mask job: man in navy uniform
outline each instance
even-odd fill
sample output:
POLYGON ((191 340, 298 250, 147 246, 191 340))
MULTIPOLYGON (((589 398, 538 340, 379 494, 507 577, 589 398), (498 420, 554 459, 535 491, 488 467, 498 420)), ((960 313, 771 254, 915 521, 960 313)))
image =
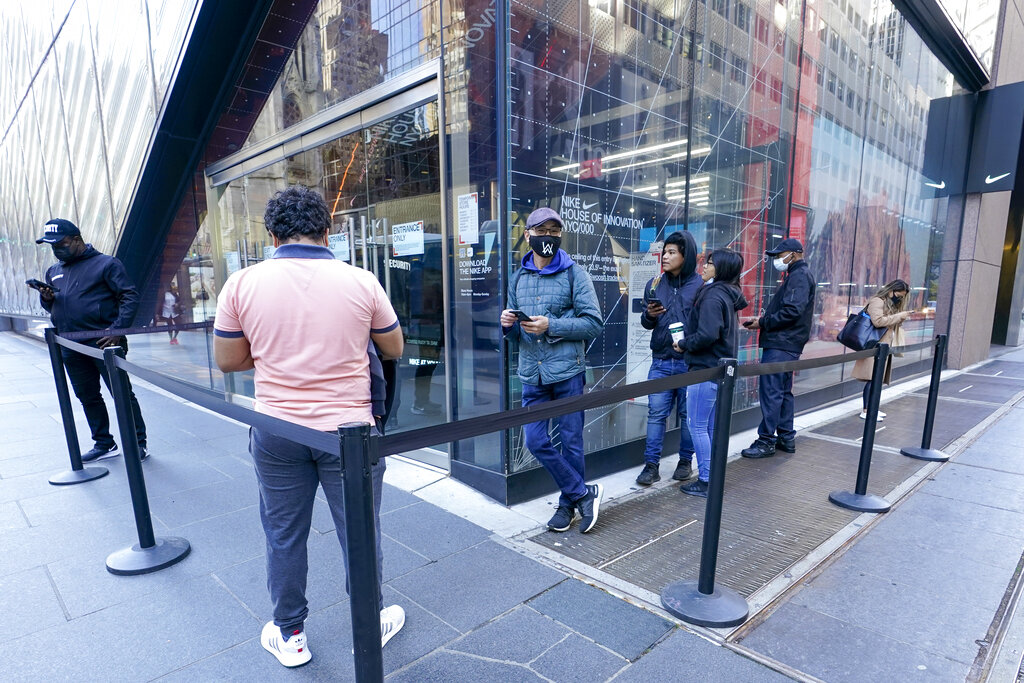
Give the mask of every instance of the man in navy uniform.
MULTIPOLYGON (((816 288, 816 283, 803 256, 803 246, 797 239, 787 238, 765 254, 773 259, 773 267, 784 274, 784 279, 761 316, 744 321, 743 326, 750 330, 759 330, 759 346, 763 349, 761 363, 784 362, 798 360, 810 336, 816 288)), ((759 398, 763 418, 758 428, 758 437, 751 446, 741 452, 742 457, 753 458, 773 457, 778 449, 788 453, 795 453, 793 372, 787 372, 759 376, 759 398)))
MULTIPOLYGON (((133 322, 139 303, 139 296, 122 263, 116 258, 101 253, 90 244, 85 243, 77 226, 69 220, 55 218, 46 223, 44 235, 35 242, 49 244, 59 262, 49 267, 45 276, 46 287, 39 287, 41 306, 50 313, 52 322, 58 333, 128 328, 133 322)), ((102 361, 61 347, 63 360, 75 394, 82 404, 94 443, 93 448, 81 456, 82 461, 86 462, 117 456, 118 448, 110 431, 110 422, 99 384, 101 378, 110 390, 109 378, 102 361)), ((139 404, 129 384, 129 394, 141 459, 148 458, 146 430, 139 404)), ((107 335, 79 342, 97 348, 115 345, 127 351, 127 340, 124 336, 107 335)))

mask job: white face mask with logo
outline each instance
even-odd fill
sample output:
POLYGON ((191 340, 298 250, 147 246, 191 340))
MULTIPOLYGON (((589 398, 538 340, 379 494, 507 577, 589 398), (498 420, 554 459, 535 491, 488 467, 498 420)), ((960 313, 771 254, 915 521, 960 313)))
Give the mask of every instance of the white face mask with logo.
POLYGON ((789 264, 784 261, 783 258, 775 257, 773 260, 773 267, 778 271, 783 272, 787 272, 789 264))

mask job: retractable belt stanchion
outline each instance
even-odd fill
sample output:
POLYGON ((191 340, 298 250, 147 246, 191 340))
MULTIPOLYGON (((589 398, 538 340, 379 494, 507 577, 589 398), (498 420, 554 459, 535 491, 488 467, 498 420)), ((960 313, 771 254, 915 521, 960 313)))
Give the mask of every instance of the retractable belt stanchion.
POLYGON ((947 335, 941 334, 936 338, 927 404, 920 448, 912 447, 901 448, 901 454, 916 459, 928 461, 944 462, 949 460, 950 456, 939 450, 931 448, 932 433, 933 429, 943 362, 948 340, 947 335))
POLYGON ((690 623, 702 626, 721 628, 736 626, 743 623, 749 614, 748 604, 740 594, 729 588, 715 585, 715 579, 730 432, 737 360, 733 359, 722 359, 719 364, 725 367, 725 373, 719 381, 712 448, 708 494, 705 515, 699 576, 698 581, 677 581, 666 586, 661 595, 662 605, 672 614, 690 623))
POLYGON ((889 356, 889 344, 878 344, 876 353, 870 388, 855 491, 834 491, 829 494, 829 500, 838 506, 861 512, 886 512, 891 508, 891 504, 883 498, 867 493, 867 487, 879 407, 884 375, 889 356))
POLYGON ((371 468, 379 458, 378 436, 371 436, 371 428, 369 424, 353 423, 339 426, 347 549, 346 554, 353 636, 353 646, 356 680, 360 683, 378 683, 384 681, 380 625, 376 536, 373 501, 373 485, 371 468))
POLYGON ((130 391, 126 372, 115 364, 121 347, 108 347, 103 350, 104 362, 114 400, 129 487, 138 535, 139 543, 111 554, 107 557, 106 566, 109 572, 119 575, 133 575, 150 573, 170 566, 185 558, 191 550, 188 540, 177 537, 155 538, 142 468, 133 415, 130 404, 130 391))
POLYGON ((53 328, 46 328, 44 334, 49 353, 63 426, 71 463, 72 470, 57 473, 49 478, 49 483, 56 485, 69 485, 91 481, 105 476, 110 473, 105 467, 97 466, 84 467, 81 458, 81 454, 61 349, 54 339, 55 333, 53 328))

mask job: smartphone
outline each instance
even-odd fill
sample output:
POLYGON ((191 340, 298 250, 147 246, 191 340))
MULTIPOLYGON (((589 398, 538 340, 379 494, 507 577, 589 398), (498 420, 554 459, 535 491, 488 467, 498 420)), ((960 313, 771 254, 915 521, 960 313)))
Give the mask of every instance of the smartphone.
POLYGON ((648 304, 655 304, 659 306, 664 308, 664 306, 660 300, 660 299, 652 297, 653 298, 648 298, 648 304))
POLYGON ((520 310, 513 309, 509 311, 515 315, 520 322, 531 322, 532 318, 520 310))
POLYGON ((749 328, 753 325, 754 321, 750 320, 746 320, 741 324, 746 328, 750 329, 749 328))
POLYGON ((26 284, 31 287, 38 290, 45 288, 50 289, 55 292, 61 291, 56 287, 34 278, 26 280, 26 284))

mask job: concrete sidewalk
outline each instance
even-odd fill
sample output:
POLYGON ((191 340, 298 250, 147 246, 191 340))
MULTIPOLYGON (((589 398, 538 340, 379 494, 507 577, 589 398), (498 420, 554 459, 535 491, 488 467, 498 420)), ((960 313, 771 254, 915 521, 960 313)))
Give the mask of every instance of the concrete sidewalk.
MULTIPOLYGON (((310 539, 309 616, 306 627, 313 662, 295 671, 286 670, 258 644, 259 629, 271 618, 263 556, 264 543, 245 428, 141 385, 135 386, 149 430, 150 459, 144 465, 156 536, 182 536, 192 543, 192 554, 174 567, 144 576, 118 577, 105 571, 105 556, 137 541, 121 457, 100 462, 111 474, 94 482, 55 488, 46 479, 69 465, 45 346, 6 332, 0 339, 0 604, 11 627, 0 679, 26 681, 79 680, 126 681, 155 680, 353 680, 349 607, 345 592, 345 571, 325 501, 318 500, 310 539)), ((384 649, 386 670, 393 681, 503 681, 650 680, 670 672, 712 680, 782 681, 786 677, 676 625, 654 611, 634 605, 515 550, 503 538, 389 483, 383 497, 385 603, 403 604, 408 616, 406 626, 384 649)), ((385 480, 413 488, 438 476, 411 464, 393 461, 385 480)), ((495 518, 516 527, 527 519, 494 504, 495 518)), ((84 417, 75 403, 82 444, 89 443, 84 417)), ((473 494, 452 481, 448 490, 471 498, 473 494)))
MULTIPOLYGON (((392 681, 677 680, 738 681, 815 680, 960 680, 989 661, 972 641, 1014 632, 1007 592, 1024 544, 1024 487, 1023 408, 1004 407, 1004 415, 948 465, 934 467, 933 475, 892 512, 875 520, 808 580, 783 594, 736 633, 686 628, 654 604, 592 579, 516 540, 540 527, 547 500, 509 510, 429 468, 390 458, 383 505, 385 601, 404 605, 408 624, 384 651, 387 676, 392 681), (993 465, 991 445, 1015 442, 993 465)), ((188 559, 163 571, 139 577, 114 577, 103 567, 107 554, 137 542, 121 457, 100 463, 112 472, 103 479, 70 487, 51 487, 48 476, 69 466, 45 346, 30 339, 3 332, 0 341, 0 599, 12 627, 0 680, 352 680, 351 635, 343 565, 326 502, 317 500, 311 537, 307 634, 314 661, 298 670, 287 671, 258 644, 259 629, 270 618, 256 490, 244 428, 144 385, 135 387, 149 427, 151 459, 144 465, 157 536, 185 536, 194 548, 188 559)), ((634 472, 608 479, 609 489, 625 489, 634 472)), ((83 415, 75 403, 82 444, 89 443, 83 415)))

